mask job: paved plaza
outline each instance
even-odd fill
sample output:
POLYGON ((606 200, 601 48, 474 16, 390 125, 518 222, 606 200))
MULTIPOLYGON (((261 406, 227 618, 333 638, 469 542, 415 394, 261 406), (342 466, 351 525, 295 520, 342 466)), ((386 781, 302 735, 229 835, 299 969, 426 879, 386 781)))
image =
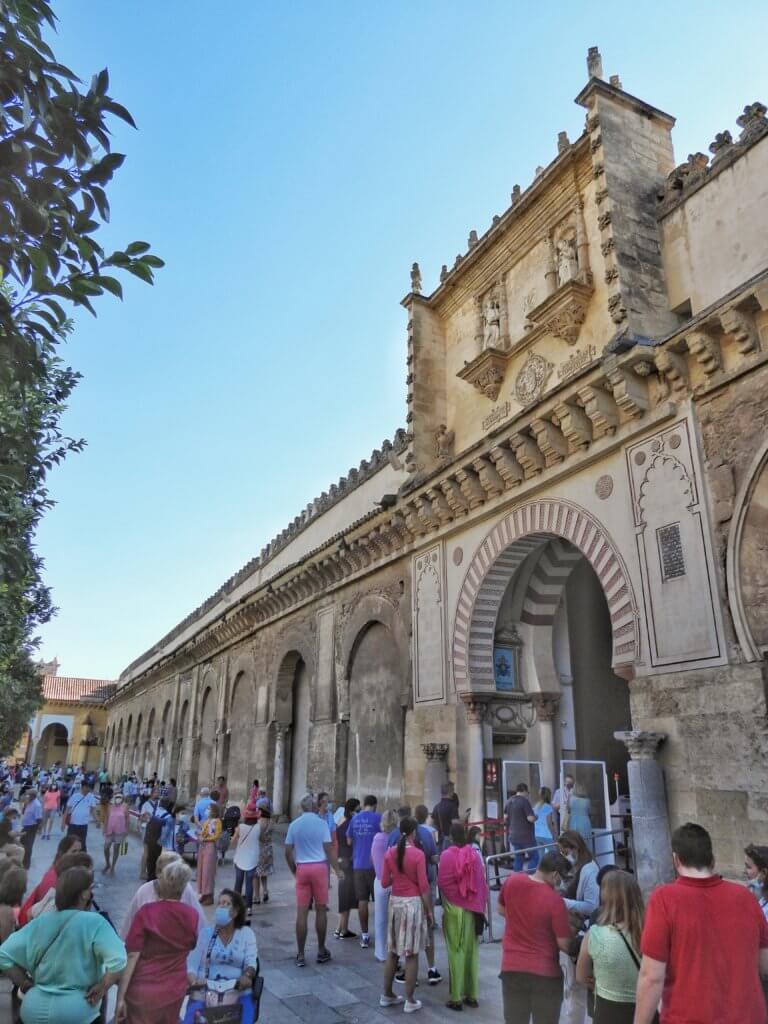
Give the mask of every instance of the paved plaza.
MULTIPOLYGON (((336 913, 329 915, 329 947, 334 958, 330 964, 314 965, 315 943, 313 930, 307 944, 307 965, 303 970, 294 966, 295 951, 293 881, 284 860, 281 835, 275 837, 275 874, 270 882, 270 903, 254 907, 253 927, 256 934, 265 986, 260 1020, 268 1024, 345 1024, 378 1024, 401 1016, 401 1008, 379 1009, 383 968, 375 959, 373 948, 362 950, 357 940, 337 941, 331 933, 336 924, 336 913)), ((88 849, 95 861, 96 900, 120 929, 128 902, 139 884, 140 841, 131 836, 129 854, 119 861, 115 877, 102 875, 101 832, 94 824, 89 828, 88 849)), ((499 973, 501 950, 500 942, 480 944, 480 983, 481 1001, 479 1009, 464 1009, 470 1020, 482 1024, 498 1024, 502 1019, 499 973)), ((444 978, 438 986, 426 985, 426 963, 422 960, 418 997, 424 1004, 416 1018, 425 1022, 445 1021, 450 1012, 444 1007, 448 997, 448 969, 442 934, 436 932, 436 963, 444 978)), ((36 840, 29 878, 29 889, 36 884, 52 860, 60 834, 56 830, 51 841, 36 840)), ((233 885, 234 875, 230 851, 226 864, 217 871, 216 890, 233 885)), ((11 1020, 6 990, 0 994, 0 1022, 11 1020)), ((336 908, 335 879, 331 896, 331 907, 336 908)), ((501 919, 495 917, 496 936, 501 934, 501 919)), ((350 923, 353 930, 358 931, 355 913, 350 923)), ((110 1010, 114 1007, 115 993, 112 989, 110 1010)), ((207 908, 208 917, 212 918, 212 908, 207 908)))

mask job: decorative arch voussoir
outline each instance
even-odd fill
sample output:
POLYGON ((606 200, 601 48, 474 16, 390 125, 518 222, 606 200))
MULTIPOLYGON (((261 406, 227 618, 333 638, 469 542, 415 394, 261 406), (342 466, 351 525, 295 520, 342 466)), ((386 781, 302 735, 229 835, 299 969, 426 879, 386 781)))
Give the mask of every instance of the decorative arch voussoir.
MULTIPOLYGON (((602 524, 581 507, 567 501, 550 499, 529 503, 514 510, 497 523, 479 545, 466 570, 458 600, 452 640, 453 672, 457 690, 472 690, 470 656, 475 667, 481 662, 491 664, 493 655, 493 636, 487 629, 488 603, 499 605, 498 587, 494 585, 493 569, 499 558, 515 544, 528 538, 540 537, 543 545, 558 536, 571 542, 590 563, 597 574, 609 602, 612 626, 612 665, 615 673, 626 679, 634 678, 634 666, 639 654, 637 606, 629 573, 619 552, 602 524), (489 552, 495 553, 489 562, 489 552)), ((532 615, 538 623, 544 617, 555 615, 550 606, 538 610, 535 589, 537 580, 533 578, 529 586, 531 601, 526 598, 524 615, 532 615)), ((543 607, 548 602, 538 601, 543 607)))

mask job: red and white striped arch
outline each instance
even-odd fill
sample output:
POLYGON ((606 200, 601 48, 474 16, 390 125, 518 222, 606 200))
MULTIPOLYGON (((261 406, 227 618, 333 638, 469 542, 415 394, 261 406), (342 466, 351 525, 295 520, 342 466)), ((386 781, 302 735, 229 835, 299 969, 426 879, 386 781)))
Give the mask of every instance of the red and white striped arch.
MULTIPOLYGON (((613 641, 612 666, 617 675, 631 680, 639 652, 637 607, 629 574, 622 558, 604 527, 586 510, 563 499, 543 499, 519 507, 498 522, 480 545, 467 569, 458 599, 452 642, 454 682, 458 693, 493 690, 493 642, 498 611, 507 586, 522 562, 534 551, 559 538, 569 541, 591 564, 601 583, 609 607, 613 641)), ((567 547, 560 548, 563 575, 570 571, 567 547)), ((538 614, 530 605, 527 614, 538 614)))

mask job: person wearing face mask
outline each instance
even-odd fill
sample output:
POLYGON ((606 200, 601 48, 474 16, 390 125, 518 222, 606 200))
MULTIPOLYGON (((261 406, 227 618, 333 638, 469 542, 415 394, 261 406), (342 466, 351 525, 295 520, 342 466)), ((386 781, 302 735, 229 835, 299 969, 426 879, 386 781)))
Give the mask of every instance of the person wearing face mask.
POLYGON ((25 993, 21 1013, 22 1024, 50 1021, 59 1024, 90 1024, 98 1018, 102 1000, 107 990, 119 980, 127 960, 124 946, 112 927, 100 914, 88 912, 92 901, 92 872, 86 868, 74 867, 61 873, 56 885, 56 911, 41 915, 11 935, 0 947, 0 969, 25 993))
POLYGON ((220 893, 214 915, 214 923, 199 932, 195 949, 188 955, 187 966, 190 995, 183 1024, 193 1024, 196 1014, 206 1007, 240 1004, 240 1024, 253 1024, 255 1017, 255 1006, 252 993, 254 981, 259 972, 258 953, 255 934, 246 924, 246 909, 242 895, 225 888, 220 893))
POLYGON ((105 863, 104 872, 114 874, 123 843, 127 842, 128 826, 128 811, 122 794, 117 793, 107 807, 104 828, 104 855, 105 863))
POLYGON ((181 902, 183 893, 191 878, 191 869, 179 859, 174 859, 163 870, 157 880, 158 899, 143 905, 134 916, 125 941, 128 959, 118 992, 116 1020, 119 1024, 177 1024, 180 1009, 187 992, 187 958, 197 942, 198 916, 194 909, 181 902))

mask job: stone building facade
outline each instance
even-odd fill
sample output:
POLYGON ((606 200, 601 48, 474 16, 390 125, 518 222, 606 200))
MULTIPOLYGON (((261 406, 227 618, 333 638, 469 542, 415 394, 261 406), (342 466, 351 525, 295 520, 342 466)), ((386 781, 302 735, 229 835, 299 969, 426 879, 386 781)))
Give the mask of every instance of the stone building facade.
POLYGON ((404 429, 314 502, 255 559, 123 673, 109 706, 108 759, 112 770, 132 768, 178 776, 183 793, 226 773, 232 793, 244 794, 251 778, 265 780, 281 813, 290 813, 307 787, 330 789, 336 799, 373 790, 388 803, 428 799, 448 774, 475 818, 494 809, 483 764, 491 757, 554 787, 564 761, 604 763, 609 786, 634 784, 633 811, 648 826, 649 849, 674 824, 692 817, 712 829, 721 861, 734 867, 747 840, 768 841, 768 752, 764 658, 768 645, 768 389, 768 122, 764 105, 753 102, 708 148, 677 165, 670 140, 674 118, 604 78, 596 50, 588 58, 589 81, 575 99, 586 111, 585 131, 573 142, 560 132, 555 157, 482 234, 471 231, 467 247, 427 296, 417 263, 403 304, 407 318, 407 421, 404 429))
POLYGON ((118 687, 113 681, 59 675, 59 664, 56 660, 39 664, 43 703, 28 725, 11 756, 17 761, 29 761, 47 768, 57 762, 67 765, 83 765, 88 769, 98 769, 103 763, 107 730, 107 714, 105 703, 118 687))

